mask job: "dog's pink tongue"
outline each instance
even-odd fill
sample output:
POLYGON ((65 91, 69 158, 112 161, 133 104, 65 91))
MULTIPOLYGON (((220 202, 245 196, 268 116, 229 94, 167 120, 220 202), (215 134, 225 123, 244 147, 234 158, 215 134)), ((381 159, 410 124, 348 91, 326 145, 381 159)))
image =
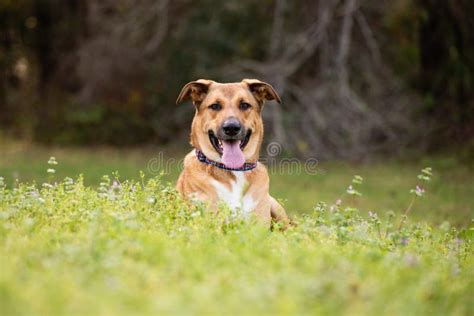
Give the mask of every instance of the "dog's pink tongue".
POLYGON ((222 161, 224 165, 230 168, 239 168, 243 166, 245 162, 245 158, 243 153, 240 147, 240 142, 238 141, 222 141, 223 149, 222 161))

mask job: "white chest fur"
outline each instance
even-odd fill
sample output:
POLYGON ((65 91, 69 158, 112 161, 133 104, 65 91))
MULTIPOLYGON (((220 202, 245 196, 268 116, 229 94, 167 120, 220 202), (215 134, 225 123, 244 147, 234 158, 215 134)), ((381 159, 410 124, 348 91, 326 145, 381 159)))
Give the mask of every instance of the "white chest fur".
POLYGON ((245 176, 244 172, 238 171, 232 171, 235 177, 235 181, 231 181, 230 189, 226 185, 215 180, 212 180, 212 184, 220 201, 226 203, 231 210, 234 216, 242 216, 246 219, 254 209, 256 205, 256 202, 248 192, 248 183, 245 176))

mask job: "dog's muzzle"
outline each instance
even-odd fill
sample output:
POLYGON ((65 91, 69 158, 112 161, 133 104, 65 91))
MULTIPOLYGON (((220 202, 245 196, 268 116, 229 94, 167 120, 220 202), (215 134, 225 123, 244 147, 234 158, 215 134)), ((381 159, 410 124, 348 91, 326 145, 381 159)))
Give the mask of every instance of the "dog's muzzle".
POLYGON ((247 129, 246 133, 241 132, 245 136, 241 139, 240 135, 232 137, 230 136, 221 137, 219 132, 215 134, 212 130, 208 130, 209 140, 210 142, 216 151, 220 154, 224 153, 223 152, 222 142, 225 141, 239 141, 240 143, 240 147, 242 150, 245 148, 249 141, 252 134, 252 130, 251 129, 247 129))
POLYGON ((245 134, 245 130, 239 120, 233 117, 231 117, 223 122, 217 133, 218 138, 222 140, 241 140, 244 138, 245 134))
POLYGON ((211 130, 209 130, 209 138, 211 143, 215 149, 221 156, 222 162, 227 167, 233 169, 240 169, 245 163, 245 155, 243 151, 249 140, 252 132, 251 129, 246 130, 239 121, 238 119, 231 117, 223 122, 216 134, 211 130))

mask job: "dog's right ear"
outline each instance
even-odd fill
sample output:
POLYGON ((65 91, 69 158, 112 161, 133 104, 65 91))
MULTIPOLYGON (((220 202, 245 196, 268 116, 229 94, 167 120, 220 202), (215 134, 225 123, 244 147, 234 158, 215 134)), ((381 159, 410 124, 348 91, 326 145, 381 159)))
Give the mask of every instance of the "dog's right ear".
POLYGON ((198 79, 200 80, 190 82, 185 85, 182 89, 176 101, 176 105, 186 100, 191 99, 196 107, 203 101, 208 91, 210 86, 214 81, 210 80, 202 79, 198 79))

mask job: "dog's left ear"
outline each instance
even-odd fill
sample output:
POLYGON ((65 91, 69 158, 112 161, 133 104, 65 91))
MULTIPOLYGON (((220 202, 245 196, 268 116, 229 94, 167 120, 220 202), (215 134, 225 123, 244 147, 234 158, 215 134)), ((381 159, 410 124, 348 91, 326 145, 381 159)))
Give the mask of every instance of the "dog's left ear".
POLYGON ((209 87, 214 81, 205 79, 198 79, 200 80, 190 82, 185 85, 182 89, 176 101, 176 105, 186 100, 191 99, 196 107, 204 100, 204 99, 207 94, 209 87))
POLYGON ((258 102, 262 103, 262 105, 265 100, 275 100, 279 103, 281 103, 281 100, 279 96, 273 87, 269 84, 256 79, 243 79, 242 82, 248 85, 248 86, 250 90, 257 100, 258 102))

